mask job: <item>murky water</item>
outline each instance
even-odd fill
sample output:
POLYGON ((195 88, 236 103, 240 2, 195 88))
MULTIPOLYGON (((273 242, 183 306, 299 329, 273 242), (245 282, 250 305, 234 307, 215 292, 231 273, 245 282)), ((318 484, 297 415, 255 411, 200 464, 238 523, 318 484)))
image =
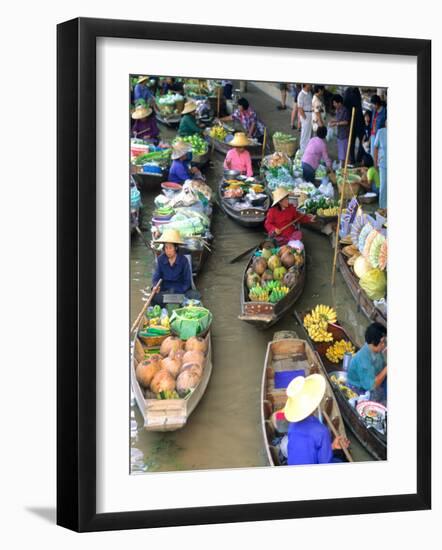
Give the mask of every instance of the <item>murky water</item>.
MULTIPOLYGON (((247 258, 233 264, 228 263, 232 258, 261 241, 264 235, 261 230, 243 228, 224 215, 215 204, 213 218, 212 231, 215 236, 213 251, 196 281, 205 305, 212 311, 214 318, 212 327, 213 369, 211 378, 205 394, 183 429, 167 433, 146 432, 143 428, 143 420, 134 401, 131 405, 131 452, 132 472, 166 471, 263 466, 267 465, 260 419, 260 400, 261 380, 267 343, 277 330, 297 330, 292 311, 265 332, 238 320, 241 281, 247 258)), ((336 273, 336 286, 330 287, 333 252, 328 237, 303 229, 307 256, 307 279, 303 294, 295 306, 299 310, 309 309, 321 302, 336 307, 339 319, 358 344, 363 344, 363 335, 368 322, 362 314, 358 313, 356 305, 340 274, 336 273)), ((153 264, 153 255, 136 235, 132 240, 131 259, 131 318, 135 319, 142 306, 143 298, 150 281, 153 264)), ((148 224, 153 206, 153 200, 160 188, 143 191, 143 229, 148 241, 150 237, 148 224)), ((280 114, 272 103, 272 112, 262 117, 272 130, 288 131, 288 114, 280 114)), ((222 172, 222 156, 214 151, 211 165, 206 171, 207 182, 215 190, 222 172)), ((369 456, 350 436, 354 460, 371 460, 369 456)), ((260 94, 249 94, 260 113, 271 100, 260 94)), ((170 130, 162 130, 163 135, 174 135, 170 130)))

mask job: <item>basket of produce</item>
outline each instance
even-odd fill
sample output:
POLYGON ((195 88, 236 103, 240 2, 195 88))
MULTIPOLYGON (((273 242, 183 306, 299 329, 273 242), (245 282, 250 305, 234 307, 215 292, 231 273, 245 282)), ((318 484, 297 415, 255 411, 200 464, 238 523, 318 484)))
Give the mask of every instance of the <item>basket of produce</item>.
POLYGON ((334 219, 337 217, 339 210, 339 203, 333 199, 328 198, 324 196, 317 197, 319 198, 314 197, 304 200, 302 204, 302 210, 306 213, 315 215, 319 218, 329 220, 334 219))
POLYGON ((175 309, 172 314, 170 320, 170 329, 172 333, 183 340, 187 340, 192 337, 199 336, 203 337, 208 333, 212 320, 212 315, 210 311, 204 307, 188 306, 183 308, 175 309))
POLYGON ((143 326, 138 332, 138 336, 145 345, 149 347, 159 346, 170 334, 169 317, 167 310, 157 305, 156 306, 148 308, 145 314, 143 326))
POLYGON ((199 135, 193 135, 191 136, 179 137, 174 140, 174 145, 181 141, 182 142, 189 143, 192 147, 192 162, 198 163, 204 161, 209 149, 207 141, 199 135))
POLYGON ((298 145, 298 138, 293 135, 280 132, 273 133, 273 144, 276 152, 284 153, 290 157, 294 155, 297 149, 298 145))
MULTIPOLYGON (((350 182, 350 179, 345 186, 344 195, 344 199, 348 199, 349 200, 357 196, 360 190, 360 186, 359 182, 350 182)), ((337 185, 339 193, 340 194, 342 193, 343 179, 338 177, 337 181, 337 185)))

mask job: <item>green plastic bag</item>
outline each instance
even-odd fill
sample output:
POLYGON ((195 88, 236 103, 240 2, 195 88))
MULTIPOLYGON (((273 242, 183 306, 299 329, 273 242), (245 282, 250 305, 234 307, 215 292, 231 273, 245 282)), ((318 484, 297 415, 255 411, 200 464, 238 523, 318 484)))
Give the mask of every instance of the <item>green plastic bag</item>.
POLYGON ((387 281, 385 272, 378 269, 371 269, 364 274, 359 280, 359 284, 366 293, 370 299, 375 300, 379 300, 385 297, 387 285, 387 281))
POLYGON ((185 340, 189 339, 190 337, 197 336, 206 330, 210 325, 212 321, 212 314, 208 309, 201 307, 189 306, 183 308, 175 309, 170 318, 170 327, 172 332, 180 337, 180 339, 185 340))

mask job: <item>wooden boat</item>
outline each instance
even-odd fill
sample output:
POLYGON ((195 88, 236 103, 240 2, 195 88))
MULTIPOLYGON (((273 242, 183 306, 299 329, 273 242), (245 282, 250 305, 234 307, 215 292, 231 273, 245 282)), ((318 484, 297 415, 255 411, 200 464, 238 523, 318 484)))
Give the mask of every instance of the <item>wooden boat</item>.
MULTIPOLYGON (((219 140, 208 135, 209 142, 214 149, 221 154, 226 155, 231 148, 228 143, 219 140)), ((259 144, 248 146, 247 149, 251 156, 252 161, 256 161, 261 160, 262 156, 262 145, 258 143, 259 144)), ((267 143, 265 155, 270 151, 269 145, 267 143)))
MULTIPOLYGON (((321 374, 325 377, 327 383, 324 397, 320 405, 319 409, 326 412, 339 435, 346 437, 346 433, 339 407, 326 373, 321 362, 309 343, 305 340, 299 339, 294 332, 275 333, 274 340, 268 343, 261 385, 261 413, 262 431, 268 460, 271 466, 280 466, 278 448, 274 446, 274 439, 285 434, 278 431, 272 419, 272 415, 284 407, 287 399, 286 388, 275 388, 275 373, 298 370, 303 371, 305 376, 316 373, 321 374)), ((331 440, 335 436, 331 434, 331 440)))
POLYGON ((190 415, 196 407, 203 396, 207 387, 212 371, 211 346, 210 332, 206 336, 208 343, 208 348, 202 377, 198 385, 193 392, 184 398, 178 399, 159 399, 151 392, 144 391, 138 382, 135 375, 137 364, 145 358, 145 352, 148 348, 144 345, 137 335, 134 338, 132 346, 131 377, 131 386, 138 407, 144 419, 144 428, 148 431, 173 431, 182 428, 187 422, 190 415))
POLYGON ((131 174, 136 182, 139 189, 150 189, 159 186, 162 182, 167 180, 168 173, 169 171, 169 167, 163 167, 160 173, 154 173, 144 172, 142 166, 131 165, 131 174))
POLYGON ((199 167, 203 167, 203 166, 207 165, 210 159, 210 148, 208 148, 206 152, 204 154, 200 155, 192 155, 192 164, 193 164, 199 167))
POLYGON ((358 306, 358 307, 371 322, 378 322, 387 328, 387 317, 374 303, 368 296, 364 290, 359 285, 358 279, 353 270, 347 263, 348 259, 342 251, 342 245, 338 243, 337 265, 346 283, 358 306))
POLYGON ((223 212, 239 224, 245 227, 256 227, 263 224, 268 210, 270 206, 270 199, 268 196, 262 207, 252 207, 239 210, 235 209, 231 200, 233 199, 225 199, 222 192, 224 179, 222 179, 218 187, 218 193, 219 205, 223 212))
POLYGON ((246 283, 247 277, 247 271, 252 264, 254 256, 253 253, 248 263, 244 272, 240 298, 241 312, 239 319, 247 322, 261 329, 265 329, 271 326, 281 319, 289 310, 291 310, 303 291, 305 283, 306 272, 305 253, 304 251, 304 263, 300 271, 300 274, 296 283, 283 299, 274 304, 267 302, 248 301, 248 296, 249 290, 246 283))
POLYGON ((336 230, 336 226, 337 218, 321 218, 317 217, 315 221, 303 224, 301 224, 303 228, 305 228, 324 235, 329 236, 336 230))
MULTIPOLYGON (((346 424, 367 452, 377 460, 386 460, 387 456, 387 437, 373 428, 367 428, 367 427, 354 407, 350 405, 346 397, 338 387, 331 383, 343 417, 346 424)), ((321 343, 315 342, 309 338, 308 334, 303 325, 303 319, 306 314, 301 314, 295 311, 295 316, 306 338, 317 353, 320 360, 329 379, 332 373, 344 372, 342 362, 337 364, 330 362, 327 358, 325 353, 330 343, 321 343)), ((329 325, 329 330, 333 335, 335 340, 339 340, 343 339, 351 341, 351 339, 343 328, 337 325, 329 325)))

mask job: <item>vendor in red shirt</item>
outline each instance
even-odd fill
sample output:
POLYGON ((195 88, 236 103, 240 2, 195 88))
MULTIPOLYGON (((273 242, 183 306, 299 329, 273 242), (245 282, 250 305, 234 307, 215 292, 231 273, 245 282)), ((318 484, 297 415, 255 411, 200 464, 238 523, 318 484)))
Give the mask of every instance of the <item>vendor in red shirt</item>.
POLYGON ((264 226, 270 237, 274 237, 279 245, 286 244, 291 240, 302 240, 302 233, 299 229, 298 224, 290 226, 284 229, 283 228, 292 221, 298 220, 301 224, 315 221, 315 216, 308 214, 302 215, 294 206, 290 204, 288 198, 290 191, 282 187, 276 189, 273 195, 273 203, 267 214, 264 226))

